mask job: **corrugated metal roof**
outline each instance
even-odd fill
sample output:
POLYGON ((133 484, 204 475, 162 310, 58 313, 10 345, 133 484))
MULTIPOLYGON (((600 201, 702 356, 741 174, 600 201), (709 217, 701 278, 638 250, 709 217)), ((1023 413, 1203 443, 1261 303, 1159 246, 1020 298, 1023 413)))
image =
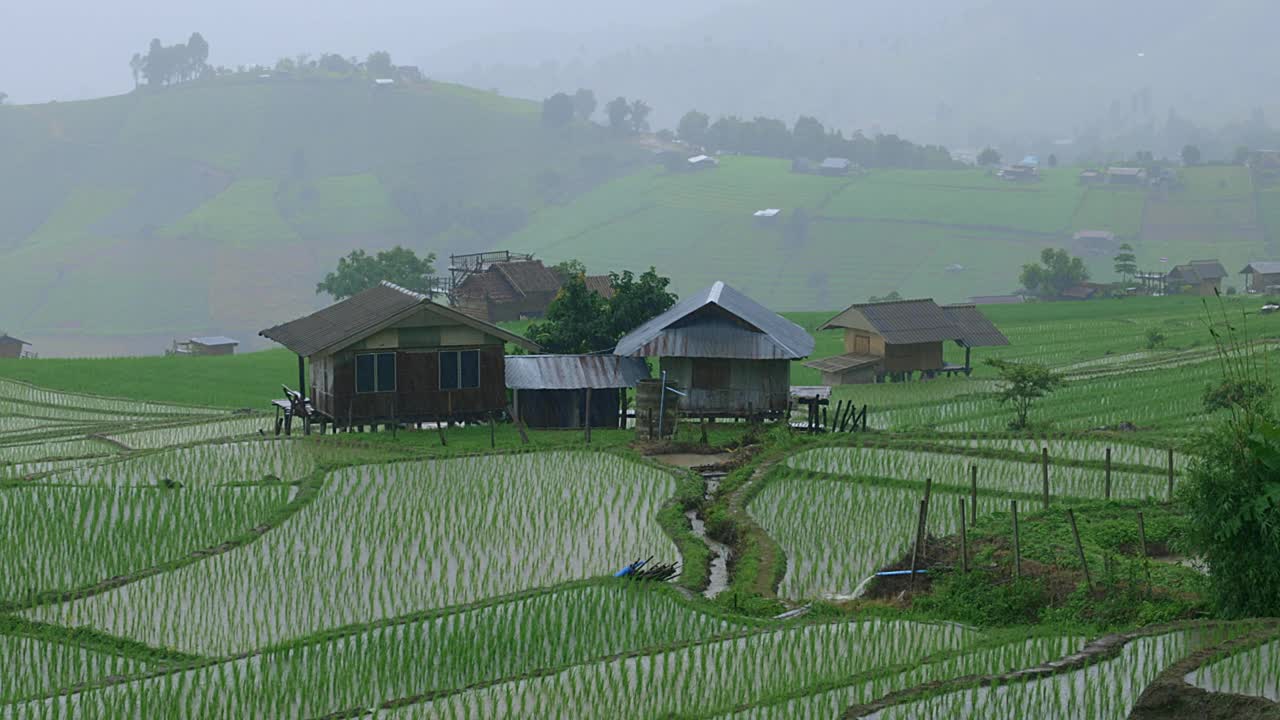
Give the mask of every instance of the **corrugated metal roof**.
POLYGON ((934 342, 959 339, 959 330, 955 324, 931 298, 887 302, 854 304, 823 325, 820 329, 828 329, 847 326, 834 324, 837 318, 852 310, 856 310, 889 344, 908 344, 934 342))
POLYGON ((840 157, 827 157, 821 162, 820 167, 827 169, 846 169, 850 168, 852 163, 849 159, 840 157))
POLYGON ((851 353, 842 355, 830 357, 805 363, 804 366, 824 372, 841 372, 860 367, 874 365, 879 363, 884 359, 878 356, 851 353))
POLYGON ((1280 274, 1280 261, 1252 261, 1239 272, 1244 273, 1275 274, 1280 274))
POLYGON ((30 343, 19 339, 19 338, 14 337, 7 334, 0 334, 0 341, 6 340, 15 342, 21 345, 30 345, 30 343))
POLYGON ((459 324, 468 326, 531 350, 539 349, 535 343, 491 324, 471 317, 451 308, 433 302, 426 296, 385 281, 380 284, 309 315, 262 331, 258 334, 277 342, 299 355, 310 356, 319 352, 355 342, 376 332, 422 306, 427 306, 433 312, 459 324))
POLYGON ((642 358, 611 355, 514 355, 506 357, 505 366, 506 384, 508 388, 533 390, 600 389, 615 389, 635 386, 637 382, 650 377, 649 368, 642 358))
POLYGON ((223 336, 206 336, 204 337, 196 337, 190 338, 190 342, 205 346, 213 346, 240 345, 239 341, 223 336))
POLYGON ((973 305, 948 305, 943 307, 943 311, 958 327, 961 334, 958 340, 969 347, 985 347, 1009 345, 1009 341, 987 317, 973 305))
POLYGON ((803 328, 764 307, 725 283, 718 281, 712 285, 682 300, 666 312, 641 325, 620 340, 615 350, 616 355, 633 356, 710 357, 748 359, 801 359, 813 352, 814 340, 803 328), (711 307, 719 308, 724 313, 698 312, 711 307))

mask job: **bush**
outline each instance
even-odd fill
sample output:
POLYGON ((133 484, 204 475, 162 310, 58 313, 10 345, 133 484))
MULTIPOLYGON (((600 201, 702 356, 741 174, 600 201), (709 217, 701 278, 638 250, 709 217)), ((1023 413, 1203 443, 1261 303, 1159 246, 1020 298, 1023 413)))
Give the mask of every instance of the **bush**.
POLYGON ((1164 345, 1167 338, 1159 328, 1154 326, 1147 329, 1145 333, 1146 349, 1155 349, 1164 345))
POLYGON ((934 580, 931 593, 916 598, 913 607, 964 623, 985 627, 1037 623, 1041 610, 1047 604, 1047 594, 1042 580, 1026 577, 1013 580, 984 571, 974 571, 969 573, 951 572, 941 575, 934 580))

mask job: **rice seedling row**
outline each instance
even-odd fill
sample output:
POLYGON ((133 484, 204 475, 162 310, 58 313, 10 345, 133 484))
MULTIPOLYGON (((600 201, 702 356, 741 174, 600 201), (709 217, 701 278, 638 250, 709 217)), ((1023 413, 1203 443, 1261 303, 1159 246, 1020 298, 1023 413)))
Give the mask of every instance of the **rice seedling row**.
POLYGON ((34 697, 87 680, 142 671, 146 666, 138 660, 95 652, 66 643, 55 643, 37 639, 0 635, 0 702, 0 706, 26 698, 34 697))
POLYGON ((133 449, 155 449, 248 436, 272 430, 270 419, 265 416, 250 416, 175 426, 114 433, 105 435, 108 439, 133 449))
MULTIPOLYGON (((1030 456, 1039 456, 1043 449, 1048 449, 1052 462, 1063 460, 1078 462, 1104 463, 1107 449, 1111 450, 1112 465, 1145 466, 1153 472, 1167 472, 1168 449, 1100 440, 1051 438, 1047 439, 1025 438, 968 438, 943 436, 935 438, 940 443, 970 448, 1015 452, 1030 456)), ((1190 456, 1184 453, 1174 452, 1174 473, 1184 473, 1190 464, 1190 456)))
POLYGON ((675 490, 671 475, 610 455, 579 453, 547 453, 503 457, 491 456, 349 468, 330 474, 318 499, 260 540, 242 548, 87 599, 30 611, 33 619, 70 625, 88 623, 113 634, 194 653, 220 655, 250 650, 333 627, 376 620, 606 573, 639 556, 678 560, 676 548, 654 520, 659 507, 675 490))
POLYGON ((222 414, 226 410, 190 406, 170 405, 51 390, 8 379, 0 379, 0 398, 33 405, 124 414, 179 416, 222 414))
POLYGON ((317 458, 323 451, 311 445, 290 440, 198 445, 143 454, 113 462, 103 462, 52 475, 42 479, 43 483, 61 485, 130 486, 151 487, 171 483, 194 487, 233 484, 259 483, 266 480, 290 483, 302 481, 315 471, 317 458))
POLYGON ((153 716, 221 718, 262 717, 315 717, 348 709, 372 707, 387 699, 458 691, 480 683, 599 660, 639 649, 702 641, 751 629, 689 608, 670 594, 616 582, 553 591, 528 598, 283 648, 190 671, 170 673, 82 693, 68 699, 52 699, 13 709, 12 717, 104 716, 140 717, 144 708, 153 716))
POLYGON ((22 463, 44 460, 59 459, 74 459, 105 456, 113 454, 118 448, 104 442, 89 438, 47 442, 36 442, 17 445, 7 445, 0 448, 0 465, 22 463))
POLYGON ((1205 665, 1190 673, 1184 678, 1187 683, 1211 692, 1219 692, 1260 697, 1280 703, 1280 639, 1205 665))

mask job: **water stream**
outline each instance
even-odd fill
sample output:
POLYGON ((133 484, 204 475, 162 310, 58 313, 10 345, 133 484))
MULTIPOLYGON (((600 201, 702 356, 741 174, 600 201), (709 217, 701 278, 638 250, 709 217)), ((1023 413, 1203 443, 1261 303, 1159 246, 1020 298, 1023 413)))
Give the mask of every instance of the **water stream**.
MULTIPOLYGON (((694 509, 684 513, 690 522, 693 534, 701 539, 712 552, 709 583, 702 594, 710 600, 728 588, 729 578, 727 565, 731 551, 728 546, 707 536, 705 522, 694 509)), ((712 471, 703 473, 706 486, 704 497, 709 500, 714 494, 724 473, 712 471)))

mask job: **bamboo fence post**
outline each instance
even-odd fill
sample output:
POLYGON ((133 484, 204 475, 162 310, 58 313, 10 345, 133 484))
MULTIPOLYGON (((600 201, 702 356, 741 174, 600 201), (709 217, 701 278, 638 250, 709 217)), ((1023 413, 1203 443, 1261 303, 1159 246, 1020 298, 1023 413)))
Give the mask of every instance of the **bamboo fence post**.
POLYGON ((1105 451, 1105 499, 1110 501, 1112 493, 1112 449, 1108 446, 1105 451))
POLYGON ((919 504, 917 525, 915 541, 913 545, 910 570, 909 587, 913 590, 920 551, 920 540, 923 530, 925 522, 926 502, 922 499, 919 504))
POLYGON ((1169 448, 1168 451, 1167 462, 1168 484, 1168 501, 1172 503, 1174 496, 1174 452, 1173 448, 1169 448))
POLYGON ((1018 517, 1016 500, 1010 500, 1013 528, 1014 550, 1014 577, 1018 579, 1021 575, 1020 550, 1020 541, 1018 517))
POLYGON ((439 435, 442 448, 443 447, 447 446, 447 441, 445 428, 445 424, 437 418, 437 428, 439 435))
POLYGON ((524 426, 518 414, 513 409, 509 403, 507 409, 508 413, 511 417, 514 424, 520 436, 522 445, 530 443, 524 426))
POLYGON ((962 569, 964 573, 969 573, 969 559, 967 547, 967 536, 966 511, 964 499, 959 498, 961 547, 962 563, 962 569))
POLYGON ((1049 453, 1047 447, 1042 447, 1042 463, 1043 497, 1043 509, 1047 511, 1050 506, 1049 462, 1049 453))
POLYGON ((975 462, 970 468, 970 523, 976 527, 977 513, 977 501, 978 497, 977 476, 977 466, 975 462))
POLYGON ((922 529, 923 533, 920 542, 922 555, 927 555, 927 524, 930 507, 932 490, 932 479, 927 477, 926 481, 924 497, 923 501, 924 505, 924 514, 922 524, 922 529))
POLYGON ((585 399, 584 416, 585 420, 584 425, 584 430, 585 444, 591 445, 591 410, 592 388, 586 388, 585 399))
POLYGON ((1082 567, 1085 577, 1087 588, 1092 592, 1092 585, 1091 576, 1087 564, 1074 513, 1072 509, 1068 509, 1067 513, 1073 535, 1076 548, 1082 567))
POLYGON ((1141 556, 1148 585, 1148 593, 1152 593, 1152 587, 1148 555, 1146 543, 1144 515, 1141 510, 1137 514, 1141 556))
POLYGON ((488 414, 488 422, 490 431, 491 449, 496 448, 496 427, 492 410, 488 414))

